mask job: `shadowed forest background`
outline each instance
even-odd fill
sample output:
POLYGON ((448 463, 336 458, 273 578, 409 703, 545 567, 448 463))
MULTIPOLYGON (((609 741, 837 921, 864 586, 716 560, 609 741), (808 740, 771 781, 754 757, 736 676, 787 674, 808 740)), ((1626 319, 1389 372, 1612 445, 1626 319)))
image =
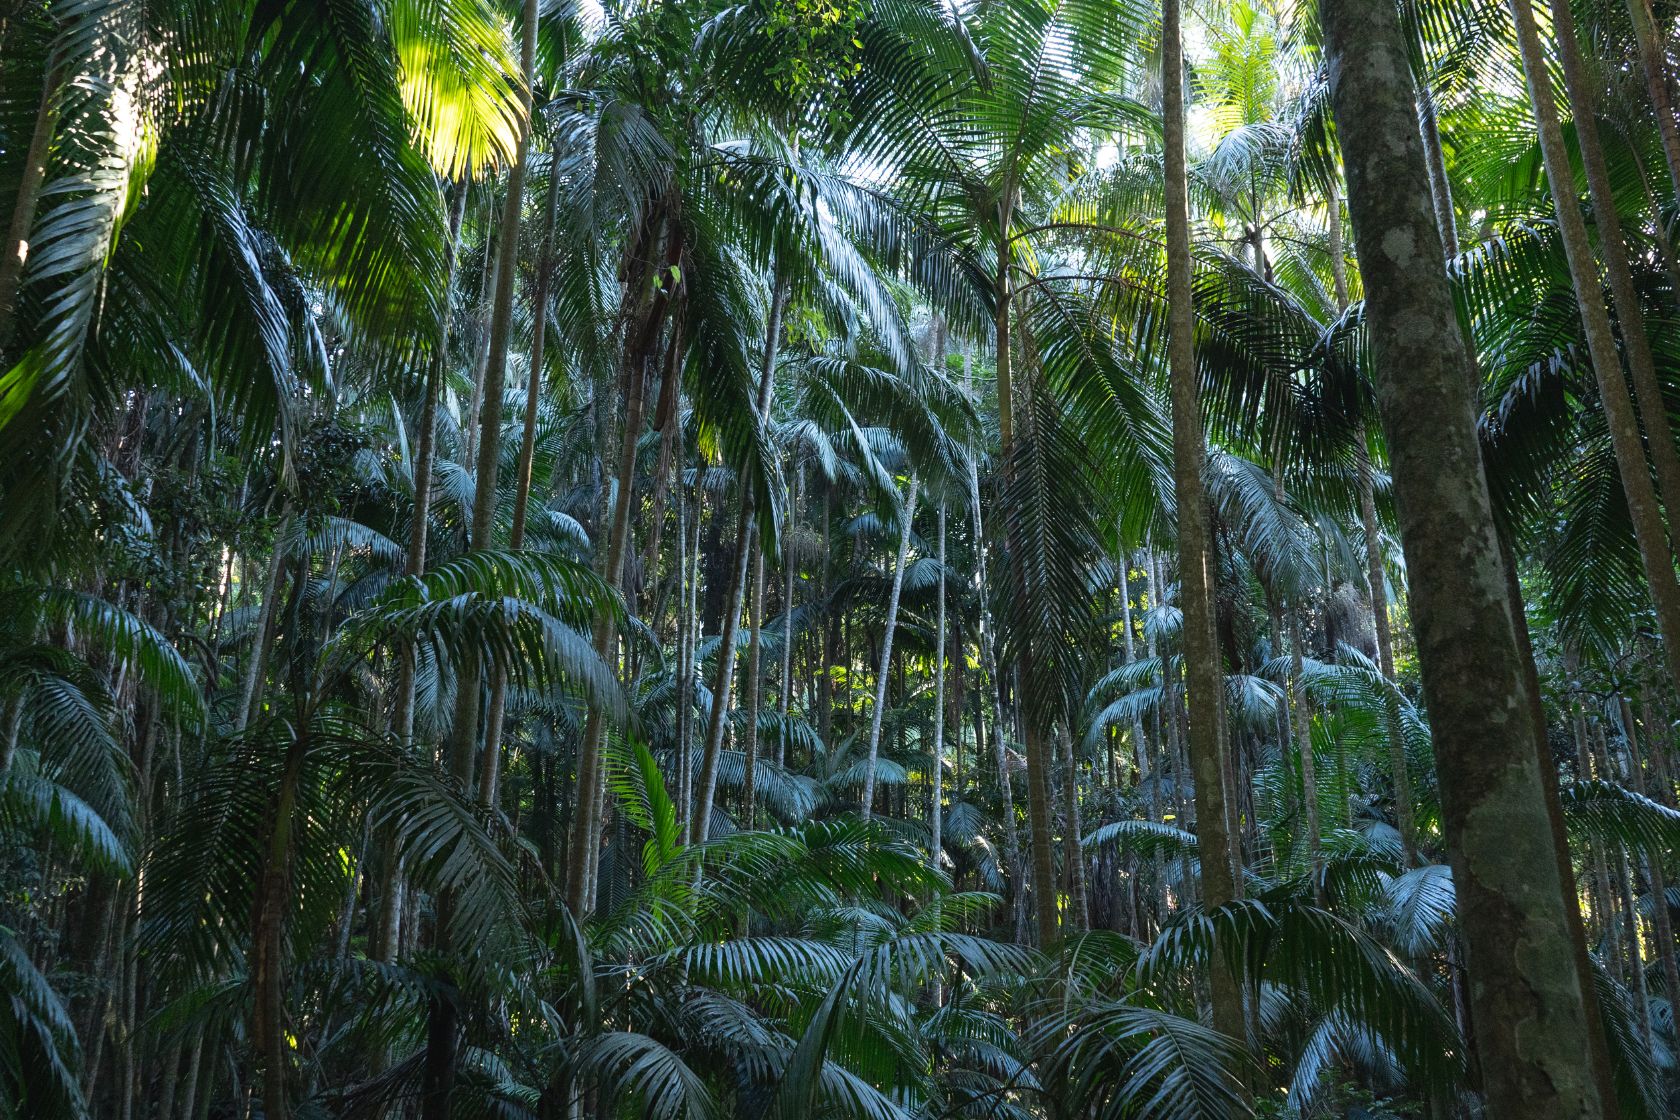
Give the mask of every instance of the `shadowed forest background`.
POLYGON ((1188 1120, 1296 1116, 1378 1120, 1655 1120, 1680 1109, 1680 739, 1680 117, 1680 6, 1659 0, 604 0, 0 0, 0 1120, 724 1120, 1188 1120))

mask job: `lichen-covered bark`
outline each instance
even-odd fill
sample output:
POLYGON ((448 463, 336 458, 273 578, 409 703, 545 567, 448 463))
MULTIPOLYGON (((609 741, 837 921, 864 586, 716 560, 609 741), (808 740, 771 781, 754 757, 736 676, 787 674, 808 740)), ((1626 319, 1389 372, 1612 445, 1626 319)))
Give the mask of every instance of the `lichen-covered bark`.
POLYGON ((1562 895, 1564 874, 1553 842, 1535 744, 1539 729, 1534 725, 1474 423, 1469 357, 1454 313, 1414 109, 1414 90, 1396 9, 1388 0, 1320 0, 1333 103, 1347 171, 1349 205, 1367 298, 1366 313, 1409 573, 1413 621, 1435 741, 1443 811, 1469 959, 1471 1013, 1492 1120, 1602 1117, 1604 1113, 1585 1040, 1589 1023, 1562 895))

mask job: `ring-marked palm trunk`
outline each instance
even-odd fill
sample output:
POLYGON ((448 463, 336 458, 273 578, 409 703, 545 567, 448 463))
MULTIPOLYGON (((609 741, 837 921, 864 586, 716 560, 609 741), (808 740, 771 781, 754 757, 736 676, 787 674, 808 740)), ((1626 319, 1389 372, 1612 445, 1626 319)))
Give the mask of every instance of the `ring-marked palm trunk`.
MULTIPOLYGON (((1177 506, 1183 645, 1189 718, 1188 752, 1193 781, 1203 905, 1212 910, 1236 898, 1233 839, 1229 831, 1224 756, 1224 672, 1216 634, 1215 600, 1216 588, 1208 498, 1203 475, 1206 453, 1193 345, 1194 317, 1187 172, 1185 152, 1184 65, 1180 0, 1164 0, 1162 44, 1169 370, 1172 423, 1174 488, 1177 506)), ((1212 1025, 1220 1032, 1239 1041, 1247 1035, 1238 980, 1218 958, 1211 967, 1212 1025)))
MULTIPOLYGON (((1656 614, 1672 685, 1680 690, 1680 589, 1658 499, 1646 461, 1638 420, 1621 367, 1621 359, 1599 281, 1598 268, 1576 198, 1572 166, 1553 93, 1548 63, 1538 32, 1530 0, 1508 0, 1528 84, 1554 206, 1617 465, 1656 614)), ((1638 315, 1623 324, 1624 330, 1640 331, 1638 315)))
POLYGON ((1332 100, 1347 169, 1349 205, 1367 294, 1366 312, 1411 584, 1410 598, 1440 777, 1443 815, 1472 975, 1472 1016, 1491 1118, 1596 1118, 1605 1111, 1585 1036, 1590 1024, 1562 892, 1565 877, 1553 839, 1526 683, 1474 420, 1470 363, 1457 322, 1414 114, 1415 95, 1398 12, 1387 0, 1320 0, 1332 100))
POLYGON ((862 815, 866 820, 872 817, 880 739, 890 674, 891 659, 914 518, 919 495, 919 478, 913 470, 910 475, 908 493, 900 513, 900 535, 887 605, 877 671, 862 796, 862 815))

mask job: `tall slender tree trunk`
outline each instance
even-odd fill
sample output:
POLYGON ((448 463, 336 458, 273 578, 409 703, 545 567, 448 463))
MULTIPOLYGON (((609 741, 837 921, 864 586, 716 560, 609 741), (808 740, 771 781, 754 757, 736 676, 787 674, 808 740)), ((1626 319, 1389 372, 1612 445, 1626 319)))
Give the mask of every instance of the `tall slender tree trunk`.
POLYGON ((1435 739, 1443 813, 1470 962, 1472 1013, 1491 1120, 1510 1118, 1597 1118, 1605 1109, 1586 1038, 1590 1023, 1562 894, 1569 870, 1559 865, 1535 743, 1539 740, 1506 589, 1505 570, 1475 428, 1470 365, 1454 310, 1419 132, 1406 43, 1397 11, 1387 0, 1320 0, 1334 111, 1347 165, 1350 210, 1366 289, 1367 318, 1409 569, 1414 626, 1435 739))
MULTIPOLYGON (((532 86, 535 68, 539 0, 523 0, 521 62, 526 87, 521 91, 520 137, 508 180, 497 248, 496 279, 479 416, 475 487, 469 545, 474 552, 489 549, 497 498, 497 477, 506 363, 512 327, 512 307, 517 265, 519 223, 532 130, 532 86)), ((421 1120, 448 1120, 456 1072, 459 1010, 454 995, 442 989, 431 997, 428 1013, 427 1040, 420 1080, 421 1120)), ((453 775, 463 791, 471 790, 481 697, 481 667, 475 659, 467 659, 459 674, 450 756, 453 775)), ((435 950, 446 959, 453 948, 449 934, 455 901, 447 891, 437 900, 435 950)), ((499 750, 499 744, 486 741, 484 754, 499 750)))
POLYGON ((1638 421, 1628 390, 1607 309, 1602 298, 1597 266, 1575 195, 1573 171, 1554 100, 1547 60, 1539 37, 1530 0, 1508 0, 1527 79, 1555 210, 1617 464, 1656 614, 1671 684, 1680 690, 1680 590, 1658 500, 1646 462, 1638 421))
POLYGON ((687 502, 686 491, 678 489, 679 583, 680 606, 678 624, 678 643, 677 742, 679 774, 677 807, 685 843, 691 834, 693 802, 693 723, 696 678, 694 660, 699 569, 698 561, 701 517, 697 497, 691 548, 686 518, 687 502))
POLYGON ((762 628, 766 580, 763 548, 755 538, 752 547, 749 634, 747 660, 744 672, 745 682, 746 724, 743 730, 744 746, 743 819, 748 830, 756 827, 756 773, 759 747, 758 724, 762 691, 762 628))
POLYGON ((1458 252, 1458 238, 1455 211, 1439 128, 1438 118, 1432 92, 1421 86, 1415 92, 1415 105, 1418 131, 1423 144, 1428 175, 1431 200, 1439 233, 1445 251, 1449 259, 1458 252))
POLYGON ((1009 771, 1004 734, 1002 690, 994 635, 995 629, 990 604, 985 551, 985 537, 977 467, 973 456, 968 456, 967 464, 971 524, 976 553, 977 597, 979 601, 979 642, 982 667, 987 679, 986 694, 992 705, 992 744, 994 763, 998 775, 1005 829, 1005 855, 1009 869, 1019 937, 1023 916, 1024 887, 1012 779, 1009 771))
MULTIPOLYGON (((516 463, 515 496, 509 547, 515 551, 523 547, 531 492, 537 419, 539 415, 546 334, 547 306, 553 266, 552 255, 558 193, 557 177, 551 174, 536 268, 536 282, 533 295, 533 333, 520 452, 516 463)), ((479 768, 479 802, 493 809, 499 801, 501 762, 501 741, 505 712, 507 682, 504 674, 497 673, 492 683, 484 746, 479 768)), ((534 80, 534 74, 528 69, 527 80, 534 80)), ((483 437, 488 441, 491 437, 487 431, 483 437)))
MULTIPOLYGON (((468 192, 466 181, 458 183, 450 214, 450 236, 445 264, 445 287, 441 298, 436 348, 428 366, 414 462, 414 501, 403 573, 412 579, 425 571, 428 546, 429 520, 436 454, 437 418, 444 373, 448 362, 449 320, 459 238, 468 192)), ((373 935, 373 955, 385 964, 396 960, 403 899, 406 893, 405 874, 394 831, 380 840, 380 866, 385 878, 373 935)), ((412 750, 416 680, 416 652, 412 643, 405 643, 398 653, 398 680, 391 724, 405 753, 412 750)))
MULTIPOLYGON (((520 224, 532 129, 530 84, 534 78, 538 0, 525 0, 522 27, 522 69, 527 85, 521 92, 520 139, 509 173, 500 221, 488 342, 480 395, 475 455, 475 485, 469 544, 472 552, 490 549, 498 498, 501 425, 504 413, 507 362, 512 334, 513 304, 516 284, 520 224)), ((468 789, 472 788, 475 752, 488 759, 500 747, 492 734, 486 734, 481 752, 473 751, 478 729, 483 682, 480 668, 470 660, 459 680, 455 722, 452 728, 456 777, 468 789)), ((493 674, 486 727, 498 729, 505 683, 493 674)))
MULTIPOLYGON (((1048 946, 1056 937, 1058 919, 1055 895, 1054 857, 1051 845, 1049 777, 1052 761, 1041 719, 1027 716, 1024 722, 1029 833, 1032 842, 1034 912, 1040 946, 1048 946)), ((1014 417, 1012 354, 1012 243, 1010 234, 1016 190, 1012 182, 1004 187, 998 209, 997 273, 995 283, 997 306, 994 323, 995 364, 999 415, 1000 451, 1006 502, 1016 449, 1014 417)), ((1030 645, 1024 647, 1018 668, 1029 683, 1035 672, 1030 645)))
MULTIPOLYGON (((1595 839, 1588 839, 1585 859, 1588 897, 1598 935, 1604 946, 1604 954, 1613 969, 1620 957, 1609 894, 1610 878, 1602 844, 1595 839)), ((1576 750, 1577 772, 1581 781, 1589 781, 1602 776, 1596 771, 1586 715, 1578 708, 1573 714, 1572 721, 1576 750)))
MULTIPOLYGON (((567 902, 577 916, 586 914, 593 868, 600 837, 600 811, 598 789, 602 785, 601 748, 605 721, 600 706, 591 706, 586 722, 578 764, 577 791, 568 851, 567 902)), ((646 387, 646 369, 639 363, 629 371, 630 391, 626 404, 623 430, 617 465, 617 484, 602 575, 610 588, 619 590, 630 529, 629 518, 634 488, 635 453, 641 429, 646 387)), ((609 666, 614 662, 618 634, 610 615, 602 611, 595 620, 594 650, 609 666)))
MULTIPOLYGON (((1680 461, 1630 265, 1628 251, 1598 127, 1596 97, 1580 51, 1572 11, 1567 3, 1553 0, 1550 5, 1563 75, 1581 159, 1585 170, 1594 221, 1598 228, 1598 246, 1611 292, 1630 377, 1641 416, 1663 506, 1671 518, 1680 515, 1680 461)), ((1631 0, 1631 5, 1641 5, 1645 0, 1631 0)))
POLYGON ((16 310, 40 197, 44 186, 52 136, 59 119, 66 74, 55 49, 48 60, 41 96, 29 144, 26 150, 4 245, 0 247, 0 350, 11 342, 16 323, 16 310))
MULTIPOLYGON (((1168 353, 1171 388, 1174 487, 1177 506, 1185 671, 1190 718, 1188 750, 1194 786, 1203 905, 1210 910, 1235 899, 1237 884, 1225 784, 1224 672, 1216 632, 1216 587, 1208 499, 1203 476, 1206 452, 1193 344, 1194 316, 1185 139, 1184 70, 1180 0, 1164 0, 1162 41, 1163 137, 1165 156, 1166 253, 1168 270, 1168 353)), ((1246 1031, 1239 980, 1217 955, 1210 968, 1213 1028, 1234 1039, 1244 1040, 1246 1031)))
POLYGON ((683 332, 681 321, 673 323, 652 427, 661 434, 660 452, 654 473, 654 488, 650 505, 650 527, 642 557, 642 569, 650 574, 657 571, 665 517, 665 506, 673 475, 678 475, 678 490, 680 494, 682 432, 681 427, 681 383, 683 332))
POLYGON ((945 708, 946 688, 947 618, 946 592, 946 508, 943 498, 939 501, 937 517, 937 592, 935 666, 935 705, 934 738, 930 800, 930 854, 932 865, 936 870, 940 867, 943 848, 943 773, 945 750, 946 713, 945 708))
POLYGON ((493 182, 487 185, 485 204, 486 252, 481 265, 478 307, 476 318, 477 339, 472 367, 472 389, 466 414, 462 417, 463 439, 463 456, 466 461, 476 463, 479 434, 478 419, 481 413, 484 383, 489 360, 491 344, 490 322, 499 285, 500 246, 504 232, 500 222, 500 209, 495 205, 493 182))
MULTIPOLYGON (((749 536, 756 531, 756 493, 743 473, 740 488, 740 505, 735 550, 725 600, 711 712, 698 786, 697 819, 691 833, 694 840, 703 844, 708 838, 718 770, 729 713, 729 702, 736 660, 735 642, 745 591, 749 536)), ((768 422, 784 313, 789 293, 786 280, 778 273, 766 326, 766 339, 757 400, 757 422, 762 425, 768 422)))
MULTIPOLYGON (((677 294, 686 245, 686 231, 671 199, 664 198, 662 213, 650 213, 647 220, 648 248, 659 247, 657 278, 661 281, 651 298, 639 306, 626 327, 620 366, 626 400, 610 511, 603 511, 607 544, 600 574, 612 591, 623 590, 625 561, 630 549, 630 514, 634 497, 636 454, 643 426, 647 391, 662 328, 677 294)), ((568 849, 567 904, 581 918, 593 909, 606 804, 602 744, 605 733, 604 713, 597 704, 588 712, 578 759, 577 792, 568 849)), ((618 661, 618 633, 610 614, 602 610, 595 619, 593 641, 596 654, 610 666, 618 661)), ((597 395, 597 431, 605 430, 606 401, 597 395)), ((681 368, 673 356, 671 370, 681 368)))
MULTIPOLYGON (((1658 32, 1650 0, 1627 0, 1627 7, 1635 37, 1648 95, 1651 101, 1664 155, 1676 196, 1680 199, 1680 125, 1670 91, 1670 75, 1665 51, 1658 32)), ((1656 219, 1661 223, 1660 212, 1656 219)))
POLYGON ((307 727, 301 722, 287 747, 254 908, 250 972, 253 995, 252 1044, 262 1062, 264 1113, 277 1117, 288 1117, 287 1090, 289 1063, 286 1040, 285 977, 286 914, 291 904, 291 863, 297 798, 309 744, 307 727))
POLYGON ((780 728, 778 734, 775 762, 778 767, 786 767, 787 729, 794 687, 793 672, 793 618, 795 587, 795 564, 789 551, 801 488, 796 474, 794 483, 788 487, 787 506, 784 520, 782 560, 784 571, 782 655, 779 702, 780 728))
POLYGON ((1299 604, 1289 614, 1291 670, 1289 684, 1289 703, 1293 718, 1302 775, 1302 802, 1304 811, 1308 861, 1315 894, 1321 893, 1321 827, 1315 756, 1311 735, 1311 716, 1308 708, 1304 679, 1303 640, 1299 604))
MULTIPOLYGON (((1150 752, 1141 716, 1133 714, 1132 731, 1138 785, 1149 783, 1150 820, 1160 822, 1162 817, 1159 780, 1152 778, 1153 768, 1150 761, 1150 752)), ((1136 654, 1129 574, 1132 557, 1123 547, 1118 561, 1123 629, 1123 655, 1125 664, 1130 665, 1136 660, 1136 654)))
POLYGON ((867 750, 867 764, 864 780, 861 811, 864 820, 872 816, 880 738, 890 675, 891 659, 914 518, 919 494, 919 478, 913 469, 909 479, 908 494, 900 511, 900 535, 890 588, 875 684, 875 692, 867 750))
MULTIPOLYGON (((1680 999, 1680 965, 1677 961, 1675 935, 1667 901, 1667 883, 1660 851, 1646 850, 1642 855, 1651 898, 1652 928, 1658 961, 1663 975, 1665 997, 1673 1003, 1680 999)), ((1620 712, 1629 752, 1628 771, 1631 788, 1642 796, 1646 791, 1637 727, 1631 705, 1625 696, 1618 696, 1620 712)), ((1655 754, 1655 746, 1648 746, 1649 753, 1655 754)))
MULTIPOLYGON (((1380 535, 1375 507, 1374 474, 1366 431, 1362 424, 1358 431, 1359 475, 1359 498, 1365 547, 1366 573, 1380 672, 1391 685, 1395 679, 1391 632, 1380 535)), ((1397 696, 1385 693, 1383 700, 1385 732, 1388 745, 1396 824, 1406 861, 1410 863, 1416 860, 1416 840, 1409 770, 1397 696)))
MULTIPOLYGON (((1383 558, 1375 504, 1375 474, 1366 427, 1361 423, 1357 436, 1359 459, 1359 501, 1365 545, 1367 579, 1380 672, 1392 683, 1395 677, 1383 558)), ((1391 778, 1394 786, 1396 823, 1407 862, 1415 861, 1415 829, 1407 760, 1397 704, 1385 696, 1385 729, 1389 747, 1391 778)), ((1340 200, 1332 184, 1329 201, 1329 243, 1335 300, 1339 312, 1345 312, 1349 302, 1340 200)), ((1453 208, 1443 166, 1438 179, 1431 159, 1431 184, 1443 241, 1457 240, 1452 232, 1453 208)), ((1439 135, 1434 129, 1432 101, 1425 95, 1418 103, 1428 111, 1419 120, 1426 153, 1439 151, 1439 135)))
POLYGON ((559 160, 557 151, 551 159, 550 179, 537 260, 536 279, 532 301, 533 312, 531 354, 521 444, 516 470, 516 484, 510 547, 516 551, 523 546, 531 490, 537 426, 540 408, 548 312, 547 308, 554 267, 554 239, 559 193, 559 176, 553 165, 559 160))
POLYGON ((1090 910, 1082 847, 1082 834, 1080 818, 1077 760, 1070 728, 1067 721, 1058 724, 1064 775, 1065 857, 1068 865, 1069 923, 1075 932, 1084 932, 1090 928, 1090 910))

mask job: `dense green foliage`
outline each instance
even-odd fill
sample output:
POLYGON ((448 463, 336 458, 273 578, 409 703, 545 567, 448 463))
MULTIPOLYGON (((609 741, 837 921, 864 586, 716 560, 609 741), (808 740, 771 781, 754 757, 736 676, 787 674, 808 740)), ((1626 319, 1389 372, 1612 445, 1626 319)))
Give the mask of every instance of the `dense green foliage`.
MULTIPOLYGON (((1161 11, 1129 0, 608 0, 22 0, 0 10, 0 638, 0 1119, 283 1117, 956 1117, 1501 1116, 1483 1092, 1469 974, 1396 521, 1329 96, 1314 5, 1216 0, 1185 13, 1195 345, 1222 699, 1188 688, 1169 370, 1161 11), (1218 720, 1236 898, 1204 900, 1190 725, 1218 720), (1235 977, 1243 1037, 1214 1030, 1223 977, 1235 977)), ((1453 293, 1480 379, 1482 457, 1542 693, 1562 832, 1587 943, 1602 1046, 1622 1118, 1669 1116, 1680 1096, 1677 694, 1654 572, 1677 558, 1637 529, 1581 308, 1557 214, 1585 207, 1598 254, 1621 247, 1638 305, 1609 303, 1630 375, 1647 347, 1664 413, 1637 419, 1661 491, 1680 393, 1680 148, 1663 129, 1680 9, 1582 0, 1572 11, 1595 107, 1565 127, 1575 155, 1592 120, 1620 228, 1583 178, 1554 201, 1508 12, 1481 0, 1402 4, 1453 293)))

